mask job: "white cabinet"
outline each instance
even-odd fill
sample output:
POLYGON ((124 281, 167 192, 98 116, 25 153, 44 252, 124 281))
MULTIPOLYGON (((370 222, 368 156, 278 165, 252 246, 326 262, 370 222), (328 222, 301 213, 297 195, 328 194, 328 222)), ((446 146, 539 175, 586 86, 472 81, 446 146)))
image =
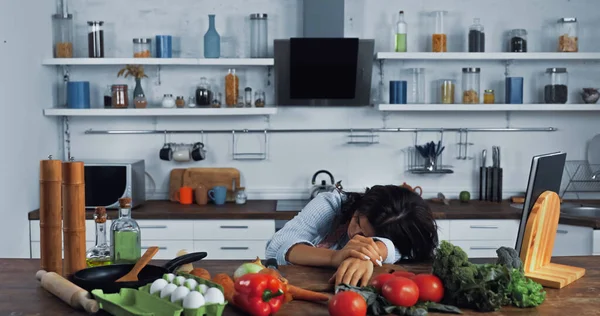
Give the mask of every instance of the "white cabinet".
POLYGON ((450 223, 451 241, 461 240, 515 240, 518 232, 519 224, 519 220, 451 220, 450 223))
POLYGON ((496 250, 502 246, 514 248, 515 246, 515 242, 511 240, 461 240, 457 241, 452 241, 453 244, 462 248, 467 254, 469 258, 493 258, 497 257, 496 250))
MULTIPOLYGON (((41 254, 41 246, 39 241, 32 241, 30 245, 31 249, 31 258, 40 258, 41 254)), ((96 241, 86 241, 86 249, 88 249, 94 246, 95 242, 96 241)), ((63 248, 63 260, 64 258, 64 246, 63 248)))
POLYGON ((438 228, 438 239, 441 243, 442 240, 450 241, 450 220, 438 220, 436 221, 438 228))
POLYGON ((552 256, 587 256, 592 255, 593 241, 593 229, 588 227, 584 227, 559 224, 558 227, 552 256))
POLYGON ((593 233, 593 255, 599 255, 600 257, 600 230, 594 230, 593 233))
POLYGON ((257 256, 261 259, 265 259, 265 251, 267 240, 194 240, 194 251, 204 251, 208 254, 206 258, 210 260, 227 260, 231 259, 244 260, 254 260, 257 256))

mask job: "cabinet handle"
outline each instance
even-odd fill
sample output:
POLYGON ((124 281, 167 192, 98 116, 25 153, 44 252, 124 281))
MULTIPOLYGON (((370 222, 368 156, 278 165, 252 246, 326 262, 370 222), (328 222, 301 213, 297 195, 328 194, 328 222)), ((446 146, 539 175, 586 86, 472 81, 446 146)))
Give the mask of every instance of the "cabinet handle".
POLYGON ((568 234, 568 231, 566 230, 559 230, 561 229, 557 230, 557 234, 568 234))
MULTIPOLYGON (((166 250, 168 248, 166 247, 158 247, 158 249, 162 250, 166 250)), ((145 250, 151 248, 149 247, 141 247, 141 249, 145 250)))
POLYGON ((475 229, 498 229, 498 226, 488 225, 471 225, 470 228, 475 229))
POLYGON ((470 247, 470 250, 495 250, 498 248, 496 247, 470 247))
POLYGON ((224 225, 220 226, 220 228, 225 229, 247 229, 250 227, 246 226, 229 226, 225 225, 223 226, 224 225))
POLYGON ((219 249, 224 250, 249 250, 249 247, 222 247, 219 249))
POLYGON ((140 228, 147 229, 164 229, 168 227, 165 225, 151 225, 149 226, 140 226, 140 228))

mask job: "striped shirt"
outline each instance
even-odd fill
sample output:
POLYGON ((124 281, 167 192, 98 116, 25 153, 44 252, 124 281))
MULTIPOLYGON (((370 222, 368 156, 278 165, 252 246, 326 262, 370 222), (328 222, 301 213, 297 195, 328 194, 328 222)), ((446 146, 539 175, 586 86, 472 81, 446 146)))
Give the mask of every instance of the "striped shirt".
MULTIPOLYGON (((343 200, 342 196, 337 192, 328 192, 320 194, 310 201, 298 215, 284 225, 282 229, 275 233, 271 240, 266 244, 266 258, 276 258, 279 265, 291 264, 286 259, 286 255, 290 248, 298 243, 316 246, 323 241, 328 235, 336 230, 336 227, 332 227, 337 221, 341 214, 343 200)), ((379 237, 373 237, 373 239, 384 243, 387 248, 388 257, 382 263, 394 263, 402 257, 390 239, 379 237)), ((329 249, 336 250, 342 249, 349 241, 347 233, 342 235, 338 241, 330 246, 329 249)))

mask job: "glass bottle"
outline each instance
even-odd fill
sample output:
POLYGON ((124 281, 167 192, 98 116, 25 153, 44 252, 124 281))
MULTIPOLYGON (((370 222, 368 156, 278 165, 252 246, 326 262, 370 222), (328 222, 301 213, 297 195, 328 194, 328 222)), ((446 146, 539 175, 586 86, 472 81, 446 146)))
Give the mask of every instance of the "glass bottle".
POLYGON ((454 104, 455 102, 455 80, 449 79, 444 79, 440 80, 440 102, 443 104, 454 104))
POLYGON ((215 23, 215 15, 210 13, 209 18, 209 27, 207 31, 204 36, 204 58, 220 58, 220 36, 216 30, 215 23))
POLYGON ((179 108, 184 108, 185 106, 185 100, 183 96, 177 96, 175 101, 176 103, 176 107, 179 108))
POLYGON ((485 52, 485 38, 484 27, 480 23, 480 18, 474 18, 474 24, 470 26, 468 36, 468 52, 485 52))
POLYGON ((268 25, 267 14, 261 13, 250 14, 250 19, 251 27, 250 31, 251 35, 251 58, 268 58, 268 25))
POLYGON ((58 12, 53 15, 53 26, 54 58, 73 58, 73 15, 68 13, 68 0, 59 0, 58 12))
POLYGON ((103 27, 104 21, 88 21, 88 56, 91 58, 104 58, 104 34, 103 27))
POLYGON ((136 263, 141 256, 141 233, 140 228, 137 222, 131 218, 131 198, 127 197, 119 198, 119 218, 112 223, 111 228, 111 260, 113 264, 128 263, 136 263))
POLYGON ((566 68, 547 68, 546 71, 546 84, 544 87, 544 102, 548 104, 563 104, 567 103, 568 99, 568 73, 566 68))
POLYGON ((427 101, 425 100, 426 94, 426 87, 425 68, 411 68, 412 76, 412 85, 411 89, 412 95, 412 103, 423 104, 427 101))
POLYGON ((206 77, 201 77, 200 82, 200 83, 197 87, 195 94, 196 105, 201 106, 208 106, 211 104, 212 98, 212 91, 210 90, 210 86, 208 82, 206 77))
POLYGON ((509 32, 509 52, 527 52, 527 31, 524 29, 514 29, 509 32))
POLYGON ((495 102, 495 95, 494 90, 489 89, 485 89, 487 90, 484 90, 484 99, 483 103, 486 104, 494 104, 495 102))
POLYGON ((244 99, 245 98, 241 95, 238 97, 238 101, 236 105, 235 106, 239 108, 241 108, 245 106, 244 99))
POLYGON ((558 39, 558 52, 578 52, 578 23, 576 18, 562 18, 557 21, 558 39))
POLYGON ((236 73, 236 69, 229 69, 228 74, 225 78, 225 93, 226 103, 227 107, 233 107, 237 104, 239 96, 239 79, 236 73))
POLYGON ((107 241, 106 236, 106 222, 107 218, 106 209, 102 207, 95 208, 94 217, 96 232, 95 246, 87 250, 86 255, 86 262, 88 267, 102 266, 111 264, 111 249, 107 241))
POLYGON ((462 71, 463 98, 463 104, 477 104, 481 102, 479 97, 480 93, 480 68, 463 68, 462 71))
POLYGON ((245 91, 244 102, 245 107, 252 107, 252 90, 250 87, 246 87, 244 91, 245 91))
POLYGON ((447 35, 444 28, 444 18, 448 11, 434 11, 433 14, 435 18, 435 29, 432 35, 432 52, 447 52, 447 35))
POLYGON ((148 58, 152 57, 151 50, 151 39, 149 38, 134 38, 133 41, 133 57, 136 58, 148 58))
POLYGON ((254 95, 254 99, 255 99, 254 103, 255 107, 265 107, 266 102, 265 97, 265 92, 261 90, 257 90, 254 95))
POLYGON ((127 85, 122 85, 118 84, 120 85, 112 85, 111 90, 112 88, 112 107, 115 108, 127 108, 129 104, 128 91, 128 89, 127 85))
POLYGON ((222 93, 220 92, 216 93, 214 93, 212 103, 211 101, 211 106, 214 108, 220 108, 222 104, 222 93))
POLYGON ((404 11, 399 11, 399 17, 398 21, 396 25, 394 42, 395 52, 407 52, 407 24, 404 18, 404 11))

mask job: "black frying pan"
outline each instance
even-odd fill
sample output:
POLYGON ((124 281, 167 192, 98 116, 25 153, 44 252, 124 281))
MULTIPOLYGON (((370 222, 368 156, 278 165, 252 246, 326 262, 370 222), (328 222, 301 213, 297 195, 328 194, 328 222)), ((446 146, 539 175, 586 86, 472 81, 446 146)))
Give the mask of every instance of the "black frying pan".
POLYGON ((179 267, 184 264, 192 263, 207 257, 207 252, 197 252, 184 255, 176 258, 168 262, 163 266, 147 265, 142 269, 138 275, 139 281, 129 282, 114 282, 129 272, 134 266, 134 264, 116 264, 83 269, 72 275, 71 281, 80 287, 88 291, 96 289, 101 289, 105 293, 118 293, 121 288, 139 288, 160 278, 167 273, 173 273, 179 267))

